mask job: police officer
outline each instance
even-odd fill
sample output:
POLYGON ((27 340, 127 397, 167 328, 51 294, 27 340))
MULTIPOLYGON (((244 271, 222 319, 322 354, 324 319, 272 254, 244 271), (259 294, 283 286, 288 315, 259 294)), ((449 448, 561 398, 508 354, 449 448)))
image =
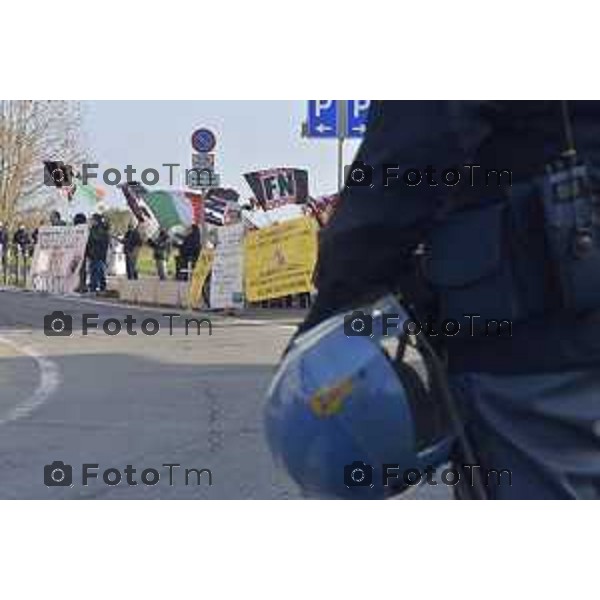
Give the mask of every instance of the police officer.
MULTIPOLYGON (((306 330, 336 312, 352 309, 392 290, 400 293, 417 321, 433 320, 438 326, 430 340, 446 358, 449 379, 482 471, 511 471, 511 481, 487 480, 489 498, 600 498, 600 219, 595 201, 594 166, 600 164, 600 102, 506 101, 372 101, 367 133, 347 178, 341 201, 328 226, 321 232, 319 257, 315 278, 318 296, 301 330, 306 330)), ((470 497, 469 489, 459 484, 457 497, 470 497)), ((453 459, 458 466, 464 458, 457 454, 453 459)))

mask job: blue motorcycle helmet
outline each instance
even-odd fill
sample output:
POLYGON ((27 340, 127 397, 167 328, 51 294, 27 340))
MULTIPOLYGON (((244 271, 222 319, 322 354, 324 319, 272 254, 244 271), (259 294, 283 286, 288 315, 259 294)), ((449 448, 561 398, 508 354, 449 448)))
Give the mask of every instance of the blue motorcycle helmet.
POLYGON ((447 462, 455 439, 447 404, 449 393, 442 365, 425 339, 425 334, 411 335, 411 317, 392 295, 353 313, 335 315, 295 339, 279 366, 269 388, 265 416, 266 435, 272 454, 300 487, 306 497, 340 499, 383 499, 402 492, 418 483, 427 467, 436 467, 447 462))

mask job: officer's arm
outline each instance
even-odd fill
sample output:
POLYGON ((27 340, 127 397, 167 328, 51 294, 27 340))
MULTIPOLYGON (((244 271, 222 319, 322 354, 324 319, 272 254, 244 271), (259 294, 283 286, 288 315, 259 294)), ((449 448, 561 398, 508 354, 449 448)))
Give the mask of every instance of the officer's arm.
POLYGON ((409 299, 417 283, 410 266, 412 253, 433 222, 434 213, 457 189, 441 183, 442 170, 459 166, 463 179, 467 174, 464 168, 473 149, 489 131, 479 116, 480 103, 474 102, 417 101, 372 102, 368 130, 356 158, 373 168, 373 187, 344 187, 341 200, 328 226, 321 232, 318 262, 314 277, 318 296, 301 330, 307 329, 332 314, 370 301, 390 290, 400 289, 409 299), (412 168, 420 170, 423 178, 418 185, 409 185, 401 179, 405 171, 412 168), (437 186, 430 185, 424 175, 428 165, 435 169, 429 178, 438 182, 437 186))

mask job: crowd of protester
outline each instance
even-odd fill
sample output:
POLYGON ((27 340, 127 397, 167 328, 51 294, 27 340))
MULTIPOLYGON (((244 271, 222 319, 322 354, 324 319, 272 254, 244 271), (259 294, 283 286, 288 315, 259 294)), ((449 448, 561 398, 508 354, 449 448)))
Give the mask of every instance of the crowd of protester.
POLYGON ((175 262, 175 278, 179 280, 187 280, 199 256, 202 245, 200 230, 197 224, 191 225, 185 234, 172 240, 166 230, 161 228, 156 236, 145 242, 138 228, 133 222, 129 223, 123 236, 112 235, 110 231, 110 224, 104 216, 96 214, 91 217, 90 230, 86 252, 86 256, 89 269, 89 283, 87 287, 83 284, 85 275, 82 275, 82 291, 103 292, 106 288, 106 274, 107 256, 113 242, 121 245, 125 260, 126 277, 130 280, 137 280, 139 276, 138 262, 140 257, 140 252, 145 243, 151 248, 156 270, 156 274, 160 280, 166 280, 168 275, 167 265, 172 251, 176 251, 175 262))
MULTIPOLYGON (((166 280, 168 276, 168 266, 170 257, 174 252, 175 279, 184 281, 188 280, 202 249, 202 237, 198 225, 191 225, 188 230, 172 239, 165 229, 160 229, 155 237, 144 242, 138 227, 132 221, 128 224, 127 229, 122 236, 112 234, 110 221, 105 215, 94 213, 89 220, 84 213, 75 214, 72 222, 74 225, 89 224, 89 235, 85 255, 85 260, 80 273, 79 292, 102 292, 106 290, 106 273, 110 253, 121 249, 124 255, 126 275, 129 280, 136 280, 139 276, 138 264, 142 247, 147 244, 151 249, 157 275, 160 280, 166 280)), ((12 232, 0 221, 0 254, 4 268, 5 280, 10 257, 19 265, 16 269, 25 268, 31 262, 38 235, 38 228, 29 229, 22 223, 12 232)), ((67 224, 58 211, 53 211, 49 216, 47 223, 52 226, 63 226, 67 224)))
MULTIPOLYGON (((161 228, 156 236, 148 240, 147 244, 151 248, 157 276, 162 280, 167 279, 167 266, 171 253, 175 250, 175 279, 187 281, 200 254, 202 246, 201 230, 197 224, 192 224, 183 235, 171 238, 166 230, 161 228)), ((140 251, 144 243, 138 228, 131 222, 121 241, 125 258, 127 278, 133 280, 138 279, 138 262, 140 251)))
POLYGON ((4 224, 0 221, 0 255, 3 267, 6 269, 10 255, 14 257, 16 261, 24 263, 31 258, 37 239, 37 229, 28 231, 24 224, 19 224, 17 228, 12 234, 4 224))
POLYGON ((6 258, 12 247, 13 251, 17 253, 21 256, 31 256, 35 243, 37 234, 37 230, 27 231, 24 225, 20 224, 13 234, 11 239, 9 230, 0 221, 0 247, 3 258, 6 258))
MULTIPOLYGON (((166 280, 168 276, 168 263, 174 252, 175 280, 187 281, 190 277, 202 249, 202 234, 198 225, 193 224, 183 233, 171 237, 167 231, 161 228, 156 236, 145 242, 136 224, 131 221, 122 237, 111 232, 111 223, 105 215, 95 213, 88 219, 84 213, 78 213, 73 218, 72 225, 89 224, 89 234, 83 263, 80 270, 77 293, 104 293, 107 288, 107 272, 110 253, 122 250, 124 256, 126 276, 130 280, 137 280, 139 276, 138 264, 141 250, 145 243, 151 248, 156 274, 160 280, 166 280)), ((38 228, 28 230, 24 224, 20 223, 11 235, 7 227, 0 221, 0 252, 6 281, 8 257, 12 254, 16 263, 16 270, 24 272, 31 260, 38 237, 38 228)), ((302 308, 310 305, 310 294, 307 293, 260 302, 262 307, 290 307, 297 303, 302 308)), ((48 222, 52 226, 63 226, 67 224, 58 211, 53 211, 49 216, 48 222)), ((216 240, 209 237, 208 243, 216 246, 216 240)), ((208 294, 205 289, 203 295, 208 305, 208 294)))

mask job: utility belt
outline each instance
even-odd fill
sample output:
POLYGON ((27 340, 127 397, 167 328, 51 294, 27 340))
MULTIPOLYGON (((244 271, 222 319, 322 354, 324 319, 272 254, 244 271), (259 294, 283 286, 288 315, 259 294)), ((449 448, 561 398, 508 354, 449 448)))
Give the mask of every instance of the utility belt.
POLYGON ((426 250, 421 257, 421 273, 437 297, 438 319, 454 319, 467 331, 488 333, 488 321, 509 321, 513 323, 553 313, 576 314, 600 308, 600 205, 595 195, 600 183, 599 170, 578 161, 575 156, 553 164, 545 174, 509 188, 503 196, 450 212, 436 223, 425 246, 426 250))

